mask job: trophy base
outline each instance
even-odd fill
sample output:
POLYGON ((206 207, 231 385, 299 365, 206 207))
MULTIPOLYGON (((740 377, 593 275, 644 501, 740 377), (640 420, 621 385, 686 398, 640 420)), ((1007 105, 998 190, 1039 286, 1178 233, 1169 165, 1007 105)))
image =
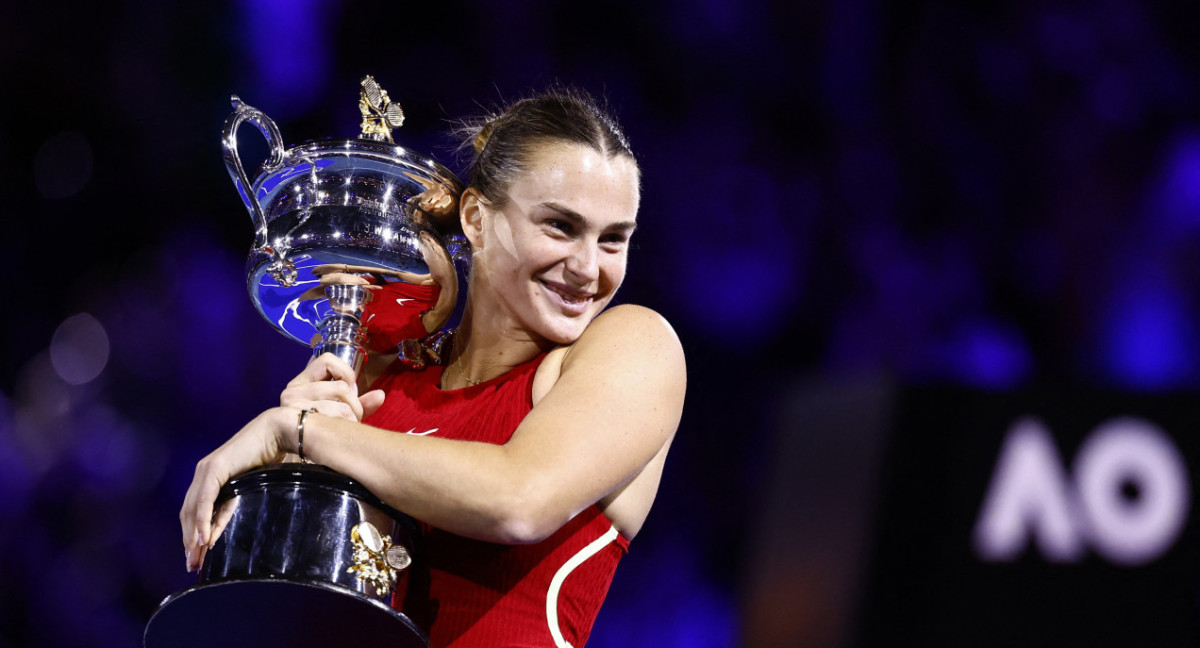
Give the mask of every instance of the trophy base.
POLYGON ((427 639, 409 618, 381 601, 346 593, 341 587, 317 583, 303 583, 280 580, 247 580, 198 585, 174 594, 164 600, 149 621, 144 634, 144 648, 276 648, 295 648, 299 646, 383 645, 399 648, 430 648, 427 639))
POLYGON ((262 466, 232 478, 222 489, 217 499, 217 514, 228 521, 221 536, 205 555, 197 584, 167 598, 152 615, 144 634, 144 648, 237 647, 257 648, 349 645, 360 640, 380 639, 382 645, 406 648, 429 648, 424 635, 409 618, 386 603, 390 595, 376 588, 388 585, 360 578, 361 568, 375 565, 371 560, 361 563, 356 543, 361 543, 358 529, 365 527, 382 536, 375 544, 390 543, 392 537, 405 550, 411 549, 410 519, 387 507, 359 483, 324 466, 298 463, 262 466))

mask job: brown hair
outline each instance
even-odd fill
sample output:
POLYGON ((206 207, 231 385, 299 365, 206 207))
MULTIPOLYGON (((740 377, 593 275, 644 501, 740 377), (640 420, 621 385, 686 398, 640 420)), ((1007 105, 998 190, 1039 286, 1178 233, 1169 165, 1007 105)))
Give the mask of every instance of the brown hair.
POLYGON ((517 175, 527 169, 530 156, 536 146, 551 142, 564 142, 585 145, 608 157, 625 156, 636 164, 636 159, 620 126, 587 92, 580 89, 555 87, 536 95, 518 100, 497 113, 465 122, 457 131, 462 139, 461 150, 471 147, 474 152, 468 167, 468 184, 478 190, 490 202, 502 205, 505 201, 504 194, 517 175))

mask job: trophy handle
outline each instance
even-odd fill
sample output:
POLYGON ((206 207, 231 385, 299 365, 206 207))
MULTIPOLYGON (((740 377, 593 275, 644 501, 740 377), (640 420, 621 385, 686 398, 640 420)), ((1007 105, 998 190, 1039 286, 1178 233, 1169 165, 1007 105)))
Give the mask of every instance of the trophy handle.
MULTIPOLYGON (((273 171, 281 165, 284 157, 284 147, 278 126, 265 113, 241 101, 237 95, 233 95, 230 100, 235 110, 225 122, 222 141, 224 161, 235 186, 254 222, 255 230, 255 250, 260 251, 268 251, 267 240, 267 222, 262 208, 253 192, 253 188, 245 172, 238 153, 237 130, 243 122, 248 121, 257 127, 270 145, 269 157, 262 163, 262 171, 273 171)), ((277 256, 273 251, 269 251, 273 257, 277 256)))

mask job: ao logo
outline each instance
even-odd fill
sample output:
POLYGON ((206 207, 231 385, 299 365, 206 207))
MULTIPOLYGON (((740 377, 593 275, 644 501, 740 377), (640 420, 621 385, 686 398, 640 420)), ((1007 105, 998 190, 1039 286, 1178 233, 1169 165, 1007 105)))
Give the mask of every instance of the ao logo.
POLYGON ((1188 515, 1190 486, 1185 462, 1169 437, 1154 424, 1137 418, 1115 418, 1100 425, 1088 436, 1076 456, 1072 475, 1067 474, 1047 427, 1037 419, 1019 419, 1009 430, 974 530, 975 553, 985 561, 1013 561, 1025 550, 1030 536, 1045 559, 1058 563, 1082 560, 1088 547, 1112 563, 1131 566, 1150 563, 1169 549, 1181 533, 1188 515))

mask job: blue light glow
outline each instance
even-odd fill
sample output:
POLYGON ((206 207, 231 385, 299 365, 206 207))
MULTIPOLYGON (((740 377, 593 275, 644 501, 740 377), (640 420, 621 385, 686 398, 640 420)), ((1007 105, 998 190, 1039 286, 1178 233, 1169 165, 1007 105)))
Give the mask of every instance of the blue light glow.
POLYGON ((242 32, 246 50, 252 59, 253 73, 247 95, 271 98, 271 114, 277 121, 303 114, 321 98, 330 78, 330 61, 336 60, 329 48, 327 29, 337 23, 328 19, 325 0, 248 0, 241 5, 245 27, 242 32))
POLYGON ((1130 281, 1113 293, 1104 324, 1104 363, 1110 379, 1127 387, 1150 390, 1177 387, 1189 379, 1193 371, 1196 344, 1182 294, 1166 281, 1149 276, 1130 281))
POLYGON ((1153 201, 1158 216, 1166 227, 1168 235, 1193 230, 1200 227, 1200 133, 1191 132, 1177 135, 1172 143, 1159 180, 1159 187, 1153 201))

